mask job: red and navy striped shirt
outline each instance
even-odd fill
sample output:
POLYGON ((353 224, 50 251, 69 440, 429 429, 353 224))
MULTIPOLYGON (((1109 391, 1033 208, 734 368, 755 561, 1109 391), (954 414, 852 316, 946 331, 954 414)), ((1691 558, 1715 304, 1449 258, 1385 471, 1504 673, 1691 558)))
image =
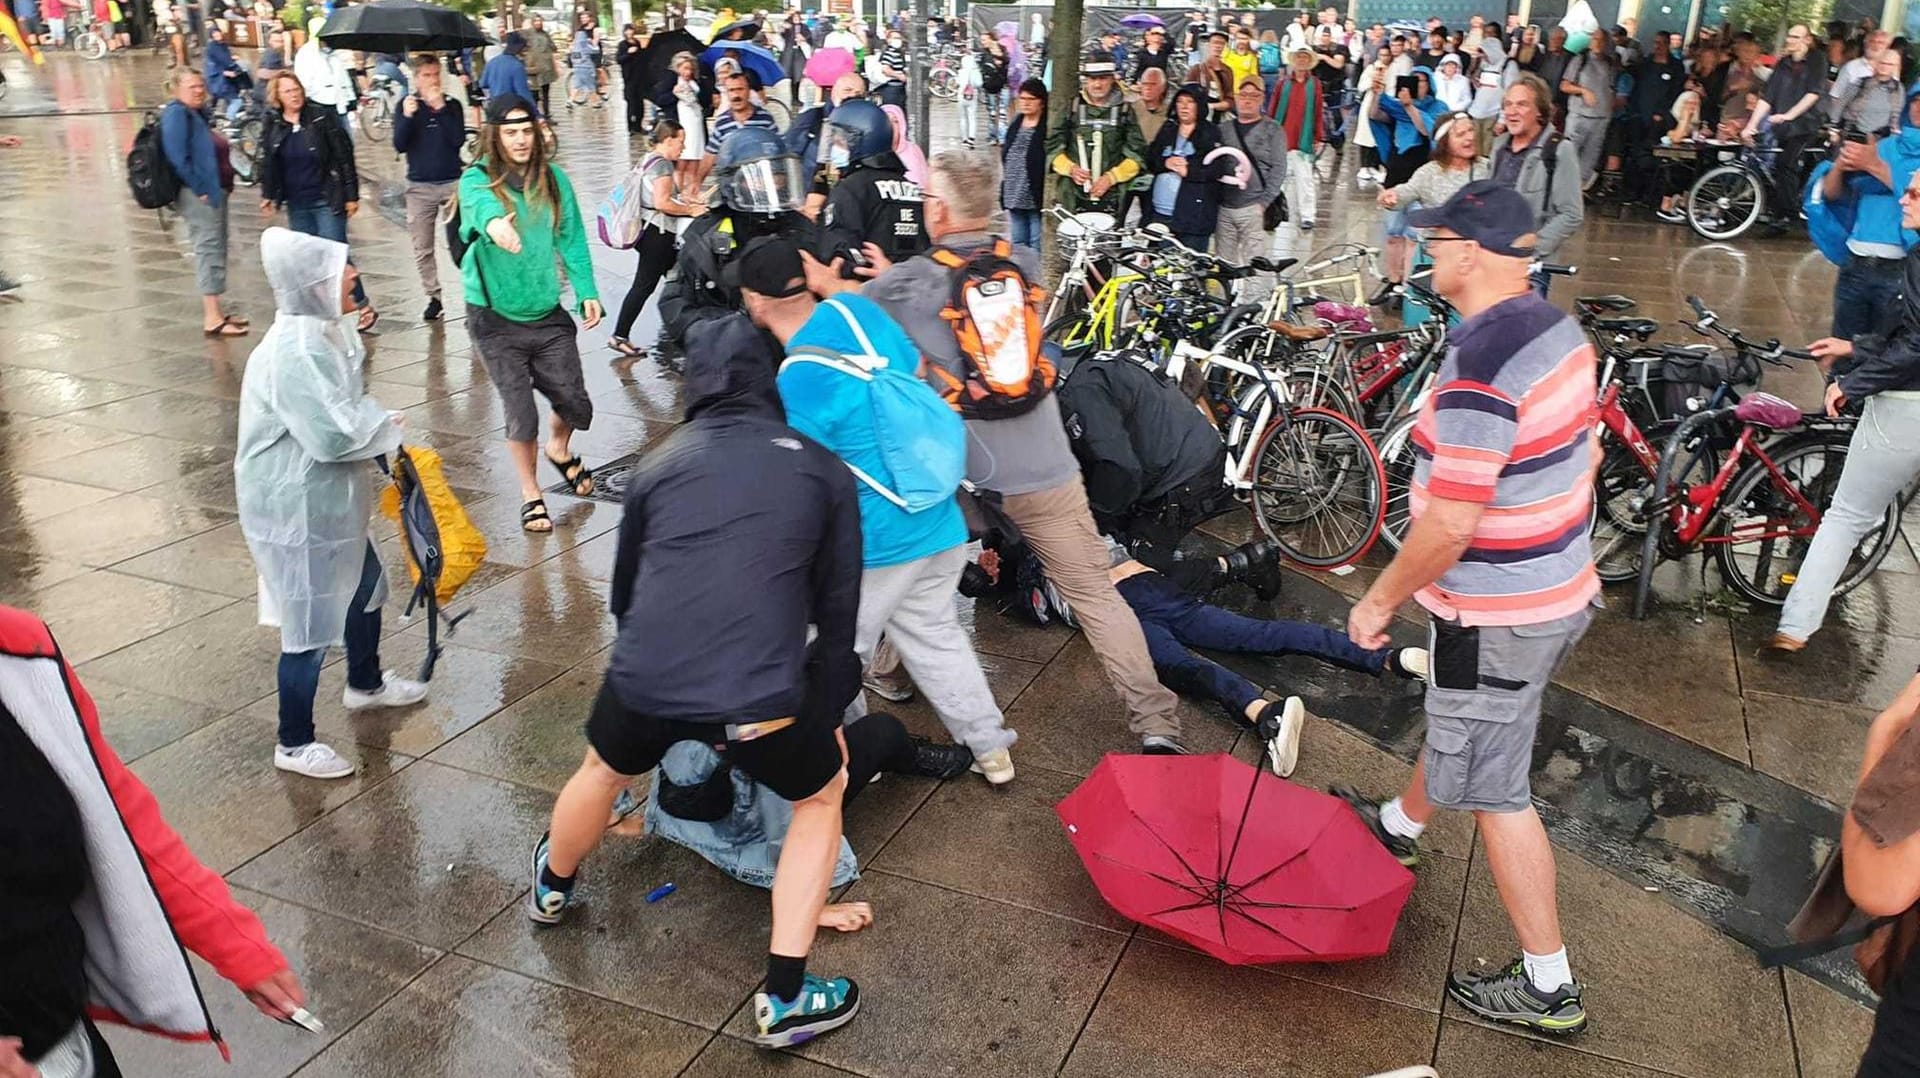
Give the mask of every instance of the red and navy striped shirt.
POLYGON ((1485 508, 1467 552, 1438 581, 1417 593, 1416 600, 1434 615, 1469 625, 1511 626, 1542 623, 1578 612, 1600 589, 1589 545, 1596 409, 1594 350, 1572 318, 1530 292, 1480 312, 1451 331, 1449 350, 1413 435, 1417 459, 1410 504, 1416 518, 1432 498, 1481 503, 1485 508))

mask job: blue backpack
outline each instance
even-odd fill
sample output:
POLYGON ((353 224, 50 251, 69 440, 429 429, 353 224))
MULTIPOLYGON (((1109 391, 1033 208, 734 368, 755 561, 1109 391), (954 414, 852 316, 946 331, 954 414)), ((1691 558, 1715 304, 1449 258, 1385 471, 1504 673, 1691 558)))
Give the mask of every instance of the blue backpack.
POLYGON ((867 383, 874 427, 885 474, 877 476, 845 461, 854 476, 892 504, 912 514, 950 502, 965 477, 966 435, 963 419, 913 370, 898 368, 878 352, 850 310, 836 299, 822 304, 840 313, 863 352, 851 355, 813 347, 798 348, 782 362, 782 370, 796 362, 816 363, 867 383))

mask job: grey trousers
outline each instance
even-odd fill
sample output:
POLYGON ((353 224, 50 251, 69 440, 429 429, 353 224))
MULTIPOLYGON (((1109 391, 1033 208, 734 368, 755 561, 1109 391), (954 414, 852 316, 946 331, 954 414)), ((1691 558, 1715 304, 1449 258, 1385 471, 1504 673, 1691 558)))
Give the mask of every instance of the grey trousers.
MULTIPOLYGON (((959 621, 955 603, 956 585, 968 557, 965 544, 899 565, 867 569, 862 576, 855 645, 864 666, 872 661, 883 632, 909 673, 955 741, 967 747, 977 757, 1012 746, 1017 736, 1006 727, 969 635, 959 621)), ((863 692, 849 709, 849 719, 867 714, 863 692)))
POLYGON ((221 296, 226 290, 228 239, 228 209, 230 198, 223 200, 218 207, 205 203, 189 189, 183 186, 174 207, 186 225, 195 262, 196 283, 202 296, 221 296))
POLYGON ((1787 597, 1778 626, 1778 633, 1803 642, 1821 627, 1836 586, 1859 542, 1882 520, 1887 508, 1920 473, 1920 400, 1874 396, 1866 400, 1863 413, 1852 435, 1846 460, 1829 510, 1824 514, 1787 597))
POLYGON ((437 300, 441 295, 437 263, 435 234, 439 227, 439 214, 441 207, 457 190, 457 180, 441 183, 409 183, 405 191, 405 207, 407 224, 417 267, 426 295, 437 300))
MULTIPOLYGON (((1272 235, 1263 228, 1265 206, 1259 202, 1245 207, 1221 207, 1218 212, 1214 241, 1216 256, 1233 267, 1246 267, 1252 258, 1265 255, 1272 241, 1272 235)), ((1242 280, 1238 295, 1244 298, 1264 297, 1273 290, 1272 275, 1262 273, 1242 280)))
POLYGON ((1566 120, 1565 137, 1574 143, 1581 166, 1581 176, 1583 184, 1591 179, 1598 171, 1610 121, 1609 117, 1592 117, 1574 114, 1570 112, 1566 120))

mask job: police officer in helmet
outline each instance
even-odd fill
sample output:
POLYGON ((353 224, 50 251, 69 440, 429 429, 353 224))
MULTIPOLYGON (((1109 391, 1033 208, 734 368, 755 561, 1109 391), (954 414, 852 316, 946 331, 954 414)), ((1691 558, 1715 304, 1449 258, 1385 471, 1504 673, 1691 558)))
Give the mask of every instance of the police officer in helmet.
POLYGON ((695 219, 684 233, 677 263, 680 274, 661 291, 660 314, 666 331, 675 344, 683 344, 693 323, 742 309, 737 291, 722 284, 722 270, 752 239, 779 234, 793 239, 808 251, 817 249, 815 225, 799 212, 808 186, 799 158, 788 149, 777 131, 746 127, 730 134, 720 146, 712 176, 717 185, 712 212, 695 219))
POLYGON ((924 224, 923 195, 919 185, 907 179, 905 167, 893 149, 895 138, 891 121, 881 107, 867 100, 850 100, 837 106, 828 116, 821 139, 821 158, 836 175, 821 220, 825 232, 822 243, 830 255, 857 254, 867 242, 876 245, 889 260, 897 263, 925 251, 929 243, 924 224))

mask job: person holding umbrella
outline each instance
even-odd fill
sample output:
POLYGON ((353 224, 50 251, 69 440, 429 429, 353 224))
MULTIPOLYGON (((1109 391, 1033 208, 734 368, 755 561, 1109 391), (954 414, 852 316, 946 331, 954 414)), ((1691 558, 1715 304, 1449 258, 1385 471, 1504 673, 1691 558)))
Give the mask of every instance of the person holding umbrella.
POLYGON ((813 50, 813 39, 806 26, 800 9, 794 8, 789 11, 786 25, 781 30, 781 65, 789 83, 790 97, 793 107, 797 112, 802 106, 802 91, 807 82, 804 75, 807 62, 813 50))

